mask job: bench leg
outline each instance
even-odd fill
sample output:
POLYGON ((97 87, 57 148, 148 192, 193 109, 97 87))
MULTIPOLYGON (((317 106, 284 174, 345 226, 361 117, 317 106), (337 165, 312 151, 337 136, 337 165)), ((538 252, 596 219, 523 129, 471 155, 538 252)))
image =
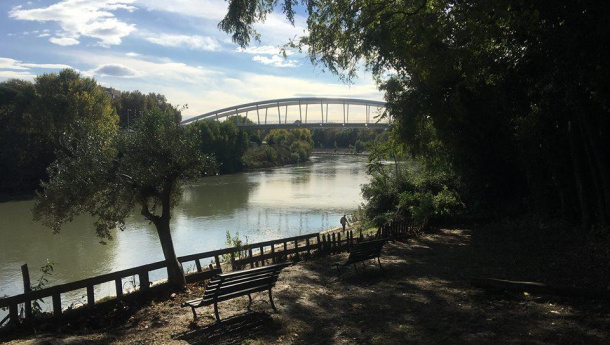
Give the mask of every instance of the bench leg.
POLYGON ((269 295, 270 303, 272 307, 272 309, 276 312, 278 312, 277 308, 275 307, 272 295, 272 291, 270 287, 269 291, 269 295))
POLYGON ((194 317, 194 321, 198 320, 197 319, 197 315, 194 307, 190 307, 192 308, 192 312, 194 317))
POLYGON ((353 265, 356 272, 358 272, 358 269, 355 262, 353 265))
POLYGON ((248 311, 251 311, 252 299, 250 294, 248 294, 249 302, 248 306, 247 307, 248 311))
POLYGON ((222 322, 220 320, 218 309, 217 302, 215 302, 214 305, 214 311, 217 323, 218 323, 222 322))
POLYGON ((379 266, 381 270, 385 270, 384 269, 381 264, 380 262, 380 258, 378 257, 377 256, 379 266))

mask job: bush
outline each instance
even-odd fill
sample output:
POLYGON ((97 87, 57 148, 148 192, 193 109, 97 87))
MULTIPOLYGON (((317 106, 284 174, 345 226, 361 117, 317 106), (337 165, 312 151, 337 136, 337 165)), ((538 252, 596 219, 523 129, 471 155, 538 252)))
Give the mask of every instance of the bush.
POLYGON ((371 182, 361 188, 365 199, 364 210, 365 217, 376 226, 380 226, 390 221, 397 220, 406 220, 411 222, 415 225, 422 225, 439 218, 454 215, 464 207, 456 187, 457 183, 452 174, 433 174, 421 168, 416 164, 409 167, 404 162, 395 166, 377 165, 371 173, 371 182))

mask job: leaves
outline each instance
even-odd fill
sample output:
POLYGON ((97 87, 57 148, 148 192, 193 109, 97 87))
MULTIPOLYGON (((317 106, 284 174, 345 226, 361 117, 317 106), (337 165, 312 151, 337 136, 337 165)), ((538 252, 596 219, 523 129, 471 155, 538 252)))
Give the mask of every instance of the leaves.
POLYGON ((63 224, 70 221, 78 214, 87 213, 96 218, 95 227, 97 234, 103 241, 112 239, 111 230, 124 225, 126 219, 133 211, 136 205, 142 208, 146 218, 154 222, 161 216, 169 217, 170 210, 179 201, 179 190, 181 183, 200 176, 201 172, 211 165, 212 161, 199 153, 199 142, 196 133, 176 124, 172 117, 159 111, 154 111, 140 118, 130 131, 117 132, 108 128, 100 128, 86 121, 78 121, 67 135, 62 138, 60 148, 57 152, 57 159, 49 168, 50 181, 42 184, 44 191, 38 194, 37 202, 33 211, 35 219, 52 228, 54 232, 59 232, 63 224), (166 205, 164 200, 170 200, 166 205))

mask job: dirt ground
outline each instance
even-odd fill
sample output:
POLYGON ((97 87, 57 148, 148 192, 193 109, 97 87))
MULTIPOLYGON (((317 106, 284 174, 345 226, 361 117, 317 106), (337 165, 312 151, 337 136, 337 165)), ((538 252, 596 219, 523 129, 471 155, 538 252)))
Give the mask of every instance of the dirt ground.
MULTIPOLYGON (((201 287, 191 286, 188 291, 159 302, 153 302, 144 307, 120 306, 114 309, 114 314, 101 318, 109 322, 102 325, 89 321, 76 322, 36 334, 13 334, 7 344, 384 344, 610 344, 610 302, 517 293, 490 292, 472 287, 468 280, 472 276, 519 280, 537 279, 542 282, 574 285, 575 281, 594 287, 608 281, 608 262, 603 263, 584 272, 582 264, 590 267, 594 264, 581 257, 579 266, 570 265, 572 254, 560 252, 568 242, 545 244, 530 240, 527 246, 514 246, 512 234, 454 229, 437 231, 403 242, 386 243, 381 257, 382 271, 374 261, 366 262, 366 269, 357 272, 351 267, 344 269, 339 277, 334 263, 345 261, 347 254, 311 258, 284 269, 273 293, 278 312, 272 312, 266 293, 254 294, 253 312, 246 312, 247 297, 220 303, 219 307, 223 325, 214 324, 213 307, 200 308, 201 319, 194 324, 190 308, 180 308, 180 303, 201 294, 201 287)), ((42 324, 34 329, 45 329, 42 324)))

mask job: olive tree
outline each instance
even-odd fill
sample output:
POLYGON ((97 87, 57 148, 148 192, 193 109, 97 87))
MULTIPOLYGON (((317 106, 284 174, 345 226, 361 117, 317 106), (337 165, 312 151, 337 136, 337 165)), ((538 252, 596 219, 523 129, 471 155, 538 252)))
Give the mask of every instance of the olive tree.
POLYGON ((126 218, 137 208, 143 217, 155 225, 167 265, 169 282, 178 289, 185 286, 184 273, 175 253, 170 230, 171 209, 179 202, 181 183, 200 176, 201 172, 213 167, 212 161, 201 155, 198 146, 197 133, 177 124, 171 116, 157 110, 146 114, 128 131, 119 132, 93 125, 85 121, 76 122, 71 131, 62 138, 60 148, 57 152, 57 159, 48 169, 50 180, 42 183, 43 191, 38 193, 33 217, 59 233, 63 224, 70 221, 78 214, 89 214, 95 218, 95 229, 102 242, 112 239, 112 230, 118 227, 123 231, 126 218))

